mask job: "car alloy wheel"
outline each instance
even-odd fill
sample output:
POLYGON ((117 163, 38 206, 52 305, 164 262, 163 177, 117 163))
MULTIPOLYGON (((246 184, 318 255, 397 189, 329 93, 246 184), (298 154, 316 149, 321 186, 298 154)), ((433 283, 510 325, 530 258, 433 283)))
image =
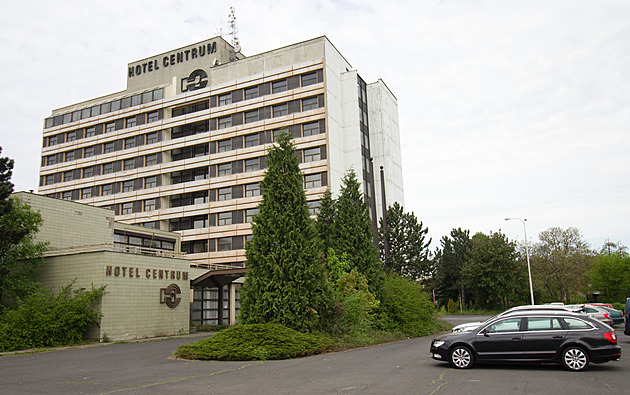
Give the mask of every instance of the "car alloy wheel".
POLYGON ((470 368, 473 363, 473 357, 471 352, 468 348, 461 346, 456 346, 451 352, 450 357, 450 361, 452 365, 456 368, 463 369, 470 368))
POLYGON ((589 362, 588 355, 580 348, 574 347, 570 347, 565 350, 562 355, 562 362, 566 369, 573 371, 580 371, 585 370, 588 366, 589 362))

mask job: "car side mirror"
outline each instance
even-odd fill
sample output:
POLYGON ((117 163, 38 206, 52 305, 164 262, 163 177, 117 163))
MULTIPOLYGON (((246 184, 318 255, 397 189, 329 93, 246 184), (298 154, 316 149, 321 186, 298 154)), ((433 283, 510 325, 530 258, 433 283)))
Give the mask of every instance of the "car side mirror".
POLYGON ((482 333, 485 337, 489 337, 489 335, 487 329, 488 328, 484 328, 480 333, 482 333))

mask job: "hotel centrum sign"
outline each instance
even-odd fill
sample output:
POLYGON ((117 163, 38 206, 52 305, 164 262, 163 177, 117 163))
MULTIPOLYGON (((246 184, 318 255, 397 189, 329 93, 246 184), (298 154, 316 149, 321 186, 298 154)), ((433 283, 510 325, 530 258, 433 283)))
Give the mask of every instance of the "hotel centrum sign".
POLYGON ((130 78, 155 71, 160 70, 160 67, 166 68, 178 64, 187 62, 216 52, 217 50, 216 40, 215 42, 208 43, 162 55, 142 62, 135 65, 128 66, 128 77, 130 78))
MULTIPOLYGON (((135 278, 142 278, 160 280, 181 280, 186 281, 189 277, 188 271, 147 268, 143 268, 127 266, 119 266, 105 265, 105 277, 112 277, 135 278)), ((181 290, 179 286, 173 283, 164 288, 159 288, 159 300, 161 304, 166 304, 169 308, 174 308, 181 302, 181 290)))

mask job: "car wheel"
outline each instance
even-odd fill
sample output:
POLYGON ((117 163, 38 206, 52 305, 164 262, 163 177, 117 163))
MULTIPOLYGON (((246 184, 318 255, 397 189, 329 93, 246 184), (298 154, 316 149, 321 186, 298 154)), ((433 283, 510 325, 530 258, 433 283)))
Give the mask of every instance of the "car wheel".
POLYGON ((457 346, 451 350, 450 357, 450 362, 453 367, 460 369, 466 369, 472 366, 474 361, 472 352, 468 348, 464 346, 457 346))
POLYGON ((563 365, 567 370, 574 371, 581 371, 585 370, 588 366, 589 362, 589 358, 587 353, 582 349, 578 347, 569 347, 563 351, 561 359, 563 365))

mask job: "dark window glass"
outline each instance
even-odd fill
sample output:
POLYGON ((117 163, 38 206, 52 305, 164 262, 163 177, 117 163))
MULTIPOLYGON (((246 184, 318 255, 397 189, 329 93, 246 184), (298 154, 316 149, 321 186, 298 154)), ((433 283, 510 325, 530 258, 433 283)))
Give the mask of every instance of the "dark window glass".
POLYGON ((281 81, 276 81, 272 83, 272 93, 276 93, 286 91, 287 89, 287 81, 285 80, 279 80, 281 81))
POLYGON ((256 134, 252 134, 245 136, 245 147, 253 147, 259 145, 259 136, 256 132, 256 134))
POLYGON ((245 89, 245 100, 252 99, 258 97, 259 93, 258 88, 258 86, 254 86, 256 87, 253 87, 245 89))
POLYGON ((258 110, 253 110, 255 111, 250 111, 245 113, 245 123, 249 123, 259 121, 258 110))
POLYGON ((288 105, 286 103, 282 104, 273 106, 273 115, 274 119, 276 117, 283 116, 288 114, 288 105))
POLYGON ((307 98, 302 100, 302 111, 306 111, 319 108, 318 107, 318 101, 317 97, 310 97, 312 98, 307 98))
POLYGON ((227 105, 232 103, 232 94, 230 93, 226 93, 228 94, 219 95, 219 106, 227 105))
POLYGON ((317 82, 317 75, 314 71, 313 73, 306 74, 301 76, 302 86, 306 86, 314 84, 318 83, 317 82))
POLYGON ((315 135, 319 134, 319 124, 318 122, 314 122, 312 123, 304 124, 303 127, 303 136, 308 136, 315 135))
POLYGON ((231 140, 232 139, 226 139, 228 140, 223 140, 218 142, 217 147, 218 152, 225 152, 231 150, 231 145, 232 147, 231 140))

